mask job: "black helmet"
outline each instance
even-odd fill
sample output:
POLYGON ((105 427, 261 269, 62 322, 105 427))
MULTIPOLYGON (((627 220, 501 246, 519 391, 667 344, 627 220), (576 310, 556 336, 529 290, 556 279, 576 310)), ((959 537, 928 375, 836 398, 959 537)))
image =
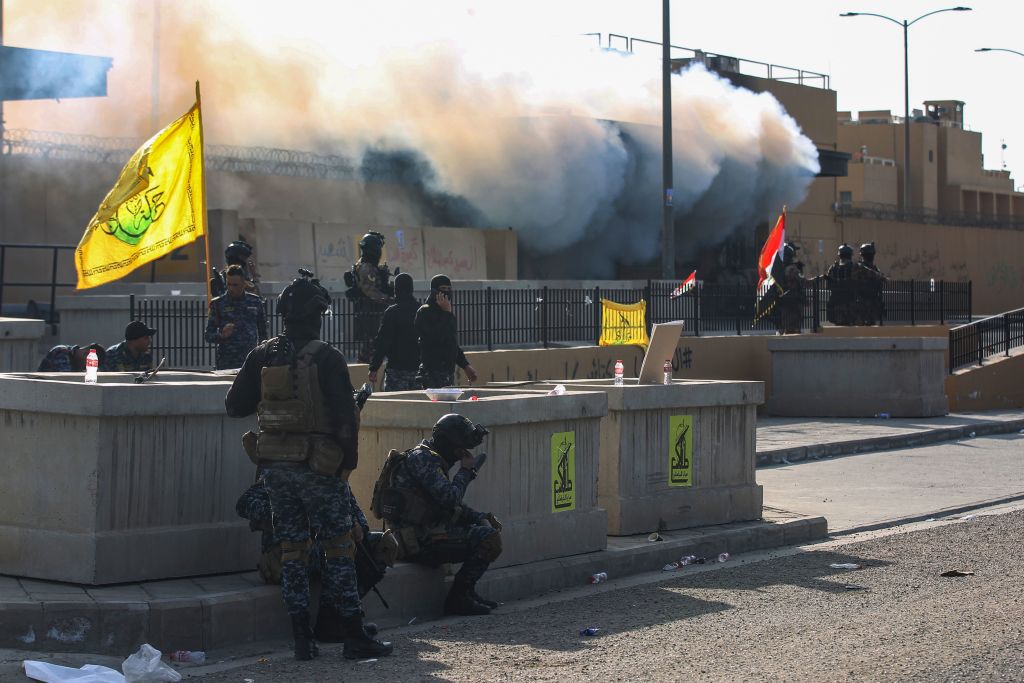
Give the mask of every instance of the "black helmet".
POLYGON ((478 446, 482 443, 483 437, 489 433, 487 429, 479 424, 475 424, 467 418, 458 414, 447 414, 438 420, 432 428, 432 437, 436 445, 442 449, 446 448, 463 449, 469 450, 478 446))
POLYGON ((327 290, 319 284, 319 280, 313 278, 313 273, 305 269, 299 269, 300 277, 293 280, 281 293, 278 299, 277 310, 284 320, 300 320, 314 315, 319 316, 330 307, 330 296, 327 290))
POLYGON ((229 244, 225 250, 225 259, 228 264, 232 264, 245 265, 247 260, 252 256, 252 247, 240 235, 239 239, 229 244))
POLYGON ((784 262, 789 263, 795 258, 797 250, 800 248, 793 243, 789 242, 785 242, 783 250, 783 256, 784 262))
POLYGON ((862 256, 874 256, 876 253, 876 248, 874 242, 871 242, 860 245, 859 251, 862 256))
POLYGON ((839 247, 838 252, 838 258, 843 259, 851 259, 853 255, 853 248, 849 245, 844 243, 839 247))
POLYGON ((385 241, 384 236, 379 232, 370 230, 361 239, 359 243, 361 257, 377 262, 381 257, 385 241))

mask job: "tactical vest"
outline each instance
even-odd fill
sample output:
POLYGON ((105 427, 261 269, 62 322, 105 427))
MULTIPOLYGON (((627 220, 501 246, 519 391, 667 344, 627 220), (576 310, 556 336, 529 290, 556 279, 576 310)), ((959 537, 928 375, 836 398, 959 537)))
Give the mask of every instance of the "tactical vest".
POLYGON ((332 475, 337 474, 344 456, 341 446, 333 435, 326 414, 323 394, 320 388, 317 367, 313 361, 315 354, 327 345, 320 340, 313 340, 294 354, 290 364, 264 367, 261 371, 261 400, 257 407, 259 430, 255 447, 255 461, 308 462, 310 468, 321 474, 332 475))
MULTIPOLYGON (((410 451, 391 450, 388 455, 375 483, 370 507, 376 517, 395 525, 433 526, 444 516, 442 511, 437 509, 423 493, 415 488, 394 486, 394 478, 399 469, 404 463, 410 451)), ((436 451, 430 451, 436 456, 436 451)))

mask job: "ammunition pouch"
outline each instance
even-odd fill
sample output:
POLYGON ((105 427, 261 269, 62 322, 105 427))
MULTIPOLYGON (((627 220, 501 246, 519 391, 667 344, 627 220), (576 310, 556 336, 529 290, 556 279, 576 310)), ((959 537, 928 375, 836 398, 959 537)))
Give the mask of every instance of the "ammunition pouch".
POLYGON ((327 559, 336 558, 346 558, 354 560, 356 549, 355 542, 350 531, 331 538, 320 539, 320 544, 324 551, 324 554, 327 559))
POLYGON ((257 415, 261 431, 296 432, 310 432, 315 430, 314 399, 310 388, 318 387, 317 370, 315 365, 308 365, 294 369, 288 365, 264 367, 261 372, 262 399, 257 408, 257 415))
POLYGON ((296 560, 308 565, 311 552, 311 543, 309 539, 301 541, 296 541, 282 540, 280 544, 281 556, 281 564, 296 560))
POLYGON ((259 464, 258 443, 258 437, 256 433, 252 431, 249 431, 242 435, 242 444, 245 452, 251 461, 255 464, 259 464))
POLYGON ((338 474, 344 457, 344 451, 336 439, 327 435, 314 435, 309 440, 309 465, 312 470, 317 473, 330 476, 338 474))
POLYGON ((300 463, 308 461, 310 453, 310 439, 308 434, 298 434, 263 432, 258 435, 257 442, 257 460, 288 462, 300 463))

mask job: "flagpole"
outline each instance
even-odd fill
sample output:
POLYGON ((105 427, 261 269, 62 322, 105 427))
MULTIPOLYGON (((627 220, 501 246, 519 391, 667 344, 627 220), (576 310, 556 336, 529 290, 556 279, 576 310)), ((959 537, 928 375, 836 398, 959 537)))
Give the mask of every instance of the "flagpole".
POLYGON ((207 213, 207 200, 205 146, 202 118, 202 112, 200 88, 200 82, 196 80, 196 100, 199 122, 200 156, 202 160, 202 192, 201 215, 203 223, 203 233, 205 257, 205 263, 202 273, 203 278, 206 283, 207 304, 210 305, 212 298, 211 284, 209 275, 210 261, 208 214, 207 213))

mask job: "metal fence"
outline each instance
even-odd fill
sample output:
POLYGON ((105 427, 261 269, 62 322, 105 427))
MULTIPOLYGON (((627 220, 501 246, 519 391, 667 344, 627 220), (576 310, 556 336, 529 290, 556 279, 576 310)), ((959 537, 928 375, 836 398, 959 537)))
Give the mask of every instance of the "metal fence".
MULTIPOLYGON (((459 289, 454 293, 460 344, 466 349, 531 348, 570 343, 598 343, 601 335, 601 298, 625 304, 646 301, 646 325, 682 320, 687 335, 773 334, 773 323, 766 318, 753 325, 757 301, 750 285, 701 283, 682 296, 672 298, 675 282, 649 281, 645 287, 632 289, 539 287, 518 289, 501 288, 459 289)), ((131 297, 131 318, 143 320, 160 331, 154 338, 154 356, 166 356, 171 367, 213 367, 214 346, 203 341, 208 311, 203 297, 131 297)), ((902 324, 968 322, 971 314, 971 283, 912 281, 886 281, 883 292, 886 313, 882 324, 902 324)), ((357 312, 346 298, 334 297, 329 315, 325 316, 321 338, 342 350, 348 358, 356 358, 363 342, 355 337, 357 312)), ((814 281, 806 288, 802 329, 816 332, 824 322, 829 293, 824 281, 814 281)), ((269 334, 276 335, 283 329, 274 298, 266 300, 269 334)))
POLYGON ((75 288, 76 282, 58 282, 61 251, 71 255, 76 247, 72 245, 55 245, 24 243, 0 243, 0 315, 5 313, 4 296, 8 288, 43 288, 49 290, 48 304, 40 304, 31 300, 22 308, 19 304, 16 308, 8 303, 6 313, 15 317, 40 317, 52 326, 57 322, 57 313, 55 303, 57 288, 75 288), (15 259, 25 260, 24 252, 36 253, 40 251, 49 253, 49 276, 31 281, 23 281, 19 279, 8 280, 8 253, 15 259))
POLYGON ((960 326, 952 328, 949 333, 949 368, 950 374, 959 368, 975 364, 982 365, 985 359, 1000 354, 1008 356, 1012 350, 1024 347, 1024 307, 995 316, 989 317, 960 326))

